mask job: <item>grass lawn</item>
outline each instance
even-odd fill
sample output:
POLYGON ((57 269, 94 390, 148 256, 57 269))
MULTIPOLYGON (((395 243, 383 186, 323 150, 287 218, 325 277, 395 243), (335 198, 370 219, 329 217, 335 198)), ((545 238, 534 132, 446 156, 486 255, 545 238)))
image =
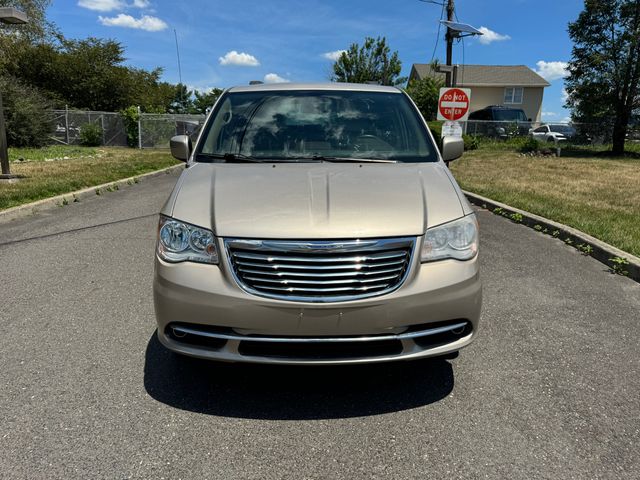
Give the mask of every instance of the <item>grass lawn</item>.
POLYGON ((462 158, 451 163, 451 169, 460 185, 464 189, 571 226, 634 255, 640 256, 640 158, 607 158, 590 156, 544 157, 524 156, 515 152, 493 150, 482 147, 478 150, 466 152, 462 158))
POLYGON ((11 162, 32 161, 42 161, 47 160, 84 157, 98 155, 106 149, 100 148, 77 146, 53 145, 40 148, 9 148, 9 157, 11 162))
POLYGON ((179 163, 165 150, 140 150, 114 147, 90 149, 82 147, 49 147, 45 149, 27 149, 19 150, 27 161, 12 161, 18 158, 16 150, 10 150, 11 173, 25 177, 14 183, 0 182, 0 210, 92 186, 149 172, 179 163), (70 158, 52 161, 44 161, 49 158, 65 158, 70 158))

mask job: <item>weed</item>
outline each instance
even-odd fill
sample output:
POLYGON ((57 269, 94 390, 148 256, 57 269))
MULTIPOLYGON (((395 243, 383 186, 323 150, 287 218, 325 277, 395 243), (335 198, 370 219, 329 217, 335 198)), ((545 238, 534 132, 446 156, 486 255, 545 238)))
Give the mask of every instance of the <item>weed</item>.
POLYGON ((571 238, 566 238, 564 241, 566 245, 572 246, 574 242, 573 241, 571 238))
POLYGON ((139 182, 139 180, 137 177, 133 179, 133 182, 136 184, 140 183, 139 182))
POLYGON ((62 203, 63 206, 65 206, 69 204, 68 200, 65 198, 63 198, 62 203))
POLYGON ((113 192, 114 191, 118 191, 119 190, 119 186, 116 184, 115 183, 112 187, 113 192))
POLYGON ((75 203, 79 203, 80 199, 79 201, 79 198, 74 195, 73 196, 73 202, 75 203))
POLYGON ((630 263, 625 258, 617 257, 618 256, 609 259, 612 265, 611 269, 613 273, 624 276, 628 276, 630 274, 626 268, 630 263))
POLYGON ((522 214, 518 213, 512 213, 509 217, 511 220, 517 223, 521 223, 523 219, 523 218, 522 214))
POLYGON ((500 207, 496 207, 493 211, 493 213, 500 215, 503 213, 503 209, 500 207))
POLYGON ((558 237, 560 233, 560 231, 559 230, 555 230, 552 232, 552 236, 554 237, 558 237))
POLYGON ((99 195, 97 196, 101 195, 101 191, 98 187, 95 191, 96 195, 99 195))
POLYGON ((126 181, 127 185, 133 185, 133 181, 134 180, 130 179, 126 181))
POLYGON ((587 244, 578 244, 576 248, 581 251, 584 255, 591 255, 592 251, 593 253, 593 248, 591 245, 587 244))
POLYGON ((537 224, 533 227, 536 231, 540 232, 544 229, 543 228, 541 225, 537 224))

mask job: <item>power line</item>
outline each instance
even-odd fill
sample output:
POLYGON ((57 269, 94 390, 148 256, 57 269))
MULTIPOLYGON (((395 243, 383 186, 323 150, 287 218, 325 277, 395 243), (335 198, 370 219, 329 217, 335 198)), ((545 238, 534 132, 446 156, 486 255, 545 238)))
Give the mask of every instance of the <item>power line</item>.
POLYGON ((440 3, 432 1, 422 0, 418 0, 424 3, 430 3, 440 5, 442 6, 440 20, 438 23, 438 28, 436 40, 432 54, 432 55, 431 59, 429 63, 432 64, 436 53, 440 37, 441 24, 441 20, 444 18, 445 3, 440 3))

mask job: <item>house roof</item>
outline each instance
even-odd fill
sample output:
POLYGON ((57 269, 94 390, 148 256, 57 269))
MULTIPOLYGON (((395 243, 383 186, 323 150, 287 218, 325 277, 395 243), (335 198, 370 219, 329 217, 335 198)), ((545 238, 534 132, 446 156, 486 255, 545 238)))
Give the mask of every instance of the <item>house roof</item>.
MULTIPOLYGON (((491 86, 495 86, 499 87, 506 86, 539 87, 546 87, 550 85, 546 80, 528 67, 524 65, 459 65, 456 85, 461 87, 466 86, 470 87, 491 86)), ((445 74, 440 72, 434 72, 430 64, 413 64, 411 78, 415 78, 422 79, 428 76, 434 76, 444 80, 445 74)))

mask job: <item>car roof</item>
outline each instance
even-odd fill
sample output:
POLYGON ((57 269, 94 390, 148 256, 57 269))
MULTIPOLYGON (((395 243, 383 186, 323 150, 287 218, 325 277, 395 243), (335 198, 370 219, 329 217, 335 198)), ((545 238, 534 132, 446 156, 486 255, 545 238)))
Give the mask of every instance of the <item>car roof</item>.
POLYGON ((402 93, 400 89, 390 86, 386 86, 375 84, 342 83, 338 82, 325 82, 323 83, 283 83, 261 84, 231 87, 228 91, 233 93, 240 92, 280 91, 311 90, 338 91, 384 92, 385 93, 402 93))

